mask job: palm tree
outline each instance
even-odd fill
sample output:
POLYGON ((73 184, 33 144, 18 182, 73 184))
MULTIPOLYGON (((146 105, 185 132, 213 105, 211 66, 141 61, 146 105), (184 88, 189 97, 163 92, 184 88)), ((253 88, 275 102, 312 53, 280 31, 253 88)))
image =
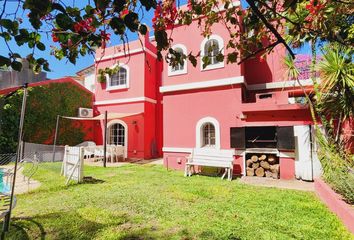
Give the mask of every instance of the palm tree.
POLYGON ((322 49, 323 59, 317 64, 317 69, 320 73, 321 82, 320 86, 320 90, 317 101, 318 101, 319 109, 321 113, 333 119, 337 119, 341 122, 353 117, 354 109, 354 68, 353 57, 354 49, 336 45, 327 45, 322 49))
POLYGON ((342 124, 349 119, 353 118, 354 108, 354 74, 353 53, 353 49, 347 48, 343 46, 335 45, 327 45, 322 49, 323 59, 318 64, 316 68, 320 73, 321 82, 317 96, 317 109, 321 116, 322 122, 328 133, 332 138, 332 142, 339 148, 343 147, 340 136, 342 132, 341 129, 342 124), (333 122, 338 123, 335 131, 333 122))
MULTIPOLYGON (((335 45, 328 45, 321 50, 323 54, 322 58, 314 69, 320 73, 320 81, 314 89, 315 97, 311 99, 306 93, 305 89, 303 89, 306 98, 309 105, 312 117, 315 124, 316 134, 316 138, 320 148, 318 154, 323 170, 323 178, 337 191, 343 195, 348 202, 354 203, 354 176, 351 172, 354 166, 354 160, 351 155, 345 153, 343 147, 338 140, 341 132, 341 124, 347 119, 353 119, 354 97, 354 79, 353 75, 354 71, 353 60, 353 49, 350 49, 335 45), (321 119, 322 124, 326 131, 325 136, 316 123, 317 117, 321 119), (337 131, 332 131, 333 127, 333 119, 338 120, 337 131)), ((300 86, 302 85, 298 79, 300 72, 297 68, 292 58, 289 56, 285 58, 284 63, 287 69, 287 75, 289 79, 297 80, 300 86)))

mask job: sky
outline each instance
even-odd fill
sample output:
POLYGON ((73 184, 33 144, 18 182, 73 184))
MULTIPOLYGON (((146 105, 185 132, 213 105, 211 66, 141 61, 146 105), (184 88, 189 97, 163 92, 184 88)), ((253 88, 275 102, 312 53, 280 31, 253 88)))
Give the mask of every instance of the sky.
MULTIPOLYGON (((93 64, 94 62, 94 57, 91 55, 81 56, 77 59, 76 66, 65 59, 59 60, 50 54, 50 46, 53 45, 55 46, 50 35, 43 34, 41 40, 46 46, 46 50, 42 52, 38 50, 35 51, 35 55, 37 58, 40 57, 47 59, 50 65, 51 72, 47 72, 47 78, 54 79, 66 76, 73 76, 80 70, 93 64)), ((18 53, 22 56, 25 56, 31 53, 32 49, 30 49, 25 45, 18 47, 12 40, 9 44, 12 51, 18 53)), ((146 24, 151 27, 152 23, 151 22, 153 11, 144 12, 141 21, 146 24)), ((7 56, 9 52, 2 38, 0 40, 0 55, 7 56)), ((311 52, 309 46, 305 45, 302 49, 295 50, 295 53, 304 54, 310 54, 311 52)), ((13 2, 8 2, 8 6, 6 10, 7 14, 13 12, 17 5, 13 2)), ((112 34, 111 38, 111 42, 108 46, 112 45, 116 45, 120 43, 119 37, 112 34)), ((31 26, 26 17, 26 13, 24 13, 19 16, 24 20, 24 27, 31 28, 31 26)), ((137 34, 129 32, 128 37, 129 41, 137 39, 137 34)), ((76 1, 76 6, 81 7, 88 3, 86 1, 76 1)), ((180 6, 181 5, 185 4, 188 0, 183 0, 179 1, 180 6)), ((73 2, 69 0, 63 1, 69 4, 73 2)), ((246 7, 245 1, 243 0, 240 2, 246 7)))

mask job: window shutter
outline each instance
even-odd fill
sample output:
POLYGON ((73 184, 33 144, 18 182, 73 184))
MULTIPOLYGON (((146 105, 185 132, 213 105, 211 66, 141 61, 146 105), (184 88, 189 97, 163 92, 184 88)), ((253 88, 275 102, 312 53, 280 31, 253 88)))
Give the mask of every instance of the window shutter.
POLYGON ((230 128, 230 144, 231 148, 244 149, 245 149, 245 128, 243 127, 234 127, 230 128))
POLYGON ((293 126, 283 126, 281 127, 277 127, 277 148, 280 150, 294 150, 295 148, 295 143, 294 130, 293 126))

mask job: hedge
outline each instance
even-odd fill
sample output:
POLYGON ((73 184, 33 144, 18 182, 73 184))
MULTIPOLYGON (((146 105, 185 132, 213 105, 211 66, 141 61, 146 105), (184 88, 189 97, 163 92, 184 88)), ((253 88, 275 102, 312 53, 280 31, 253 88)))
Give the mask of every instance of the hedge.
MULTIPOLYGON (((57 115, 70 116, 77 116, 79 107, 91 107, 92 98, 90 93, 71 83, 67 82, 53 83, 45 85, 28 88, 28 94, 24 127, 24 141, 35 143, 52 143, 54 136, 57 115)), ((15 94, 5 100, 4 96, 0 96, 1 105, 0 106, 0 153, 8 153, 16 151, 18 131, 18 126, 23 93, 22 89, 15 94)), ((82 123, 75 123, 69 120, 62 119, 60 124, 58 144, 76 145, 84 140, 85 134, 82 123)))

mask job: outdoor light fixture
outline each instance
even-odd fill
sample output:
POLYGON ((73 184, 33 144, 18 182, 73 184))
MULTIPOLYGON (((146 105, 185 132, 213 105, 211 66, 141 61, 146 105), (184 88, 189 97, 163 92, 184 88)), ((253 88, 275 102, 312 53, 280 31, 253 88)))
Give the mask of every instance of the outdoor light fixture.
POLYGON ((247 115, 242 113, 241 113, 239 117, 241 119, 246 119, 247 117, 247 115))

